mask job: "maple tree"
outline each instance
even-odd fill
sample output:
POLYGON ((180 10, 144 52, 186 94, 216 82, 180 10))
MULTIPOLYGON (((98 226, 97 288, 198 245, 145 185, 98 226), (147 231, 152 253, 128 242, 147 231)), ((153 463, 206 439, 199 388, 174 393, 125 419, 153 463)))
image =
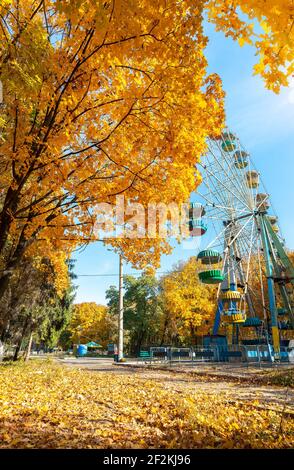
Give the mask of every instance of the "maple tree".
POLYGON ((225 35, 238 41, 241 46, 248 44, 254 46, 259 60, 254 66, 254 73, 262 76, 268 89, 279 92, 281 87, 289 84, 289 78, 293 77, 294 67, 294 6, 292 0, 266 0, 262 1, 254 0, 208 0, 207 5, 208 16, 209 20, 215 24, 218 31, 223 31, 225 35))
MULTIPOLYGON (((201 7, 186 0, 171 8, 163 1, 126 1, 106 2, 89 0, 69 2, 52 1, 40 2, 21 0, 1 3, 0 54, 0 68, 5 100, 1 121, 2 133, 1 151, 2 159, 2 210, 0 216, 0 252, 4 271, 3 282, 28 247, 33 245, 35 251, 72 248, 72 239, 91 238, 94 221, 93 206, 100 202, 114 202, 117 194, 124 193, 127 201, 138 200, 145 206, 150 201, 186 201, 200 179, 195 164, 205 148, 205 136, 223 124, 222 92, 220 79, 216 75, 206 76, 206 62, 203 52, 205 45, 201 22, 201 7)), ((141 239, 128 242, 139 247, 128 254, 134 263, 146 262, 146 251, 152 256, 151 248, 157 245, 165 247, 165 241, 141 239)), ((159 247, 153 253, 158 263, 159 247)))
MULTIPOLYGON (((114 202, 116 194, 124 194, 127 202, 140 202, 146 208, 149 202, 186 202, 201 181, 195 165, 206 148, 205 138, 209 135, 218 135, 224 123, 223 92, 220 79, 215 73, 207 76, 205 50, 207 39, 203 33, 203 18, 206 13, 219 30, 243 43, 247 41, 256 47, 261 60, 254 70, 265 78, 268 87, 277 91, 293 71, 293 6, 288 0, 192 1, 142 0, 138 2, 131 0, 104 1, 100 0, 2 0, 0 7, 0 74, 4 95, 0 119, 1 138, 0 233, 0 293, 4 292, 13 271, 23 256, 52 256, 61 250, 67 255, 81 239, 92 239, 95 220, 94 207, 98 202, 114 202), (251 25, 256 21, 264 31, 256 31, 251 25)), ((108 241, 136 266, 159 265, 161 253, 171 249, 165 239, 144 237, 139 239, 119 239, 108 241)))

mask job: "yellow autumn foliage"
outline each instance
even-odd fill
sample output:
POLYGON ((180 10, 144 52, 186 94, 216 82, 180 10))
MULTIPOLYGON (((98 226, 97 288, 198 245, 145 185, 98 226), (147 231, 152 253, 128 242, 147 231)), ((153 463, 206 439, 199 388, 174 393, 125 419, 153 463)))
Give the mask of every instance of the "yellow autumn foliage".
POLYGON ((96 304, 95 302, 84 302, 86 303, 75 304, 73 308, 73 314, 68 329, 72 336, 72 341, 75 343, 80 343, 85 344, 91 341, 97 342, 105 348, 112 339, 114 329, 116 325, 108 312, 108 308, 105 306, 96 304))
MULTIPOLYGON (((83 239, 95 239, 95 206, 100 203, 115 203, 117 195, 124 194, 126 202, 140 202, 146 209, 149 202, 186 202, 201 180, 196 165, 206 148, 206 136, 220 131, 224 123, 223 94, 220 78, 214 74, 207 76, 204 52, 206 41, 202 29, 202 2, 196 5, 190 0, 174 3, 163 0, 122 0, 111 3, 100 0, 61 1, 49 0, 38 5, 32 0, 12 0, 0 5, 0 71, 4 94, 1 154, 3 158, 1 173, 0 254, 4 254, 3 268, 10 268, 30 246, 39 254, 44 244, 51 245, 53 250, 72 248, 83 239), (5 251, 8 241, 12 244, 12 251, 5 251)), ((156 238, 126 239, 112 242, 137 266, 159 265, 160 254, 168 249, 166 241, 156 238)))
POLYGON ((277 93, 280 91, 281 86, 286 86, 294 71, 294 6, 292 0, 214 0, 208 0, 206 4, 208 13, 209 20, 215 24, 217 30, 224 32, 226 36, 230 37, 238 41, 241 46, 248 44, 255 47, 258 60, 254 67, 254 73, 261 75, 265 82, 267 88, 277 93))
MULTIPOLYGON (((205 49, 208 39, 203 32, 203 19, 206 14, 220 31, 244 44, 253 44, 259 58, 254 71, 262 75, 268 88, 277 92, 293 73, 293 6, 291 0, 209 0, 173 2, 169 0, 121 0, 113 2, 101 0, 49 1, 36 3, 32 0, 6 0, 0 4, 0 78, 3 85, 4 104, 1 108, 0 260, 2 269, 12 269, 29 246, 40 256, 44 243, 54 249, 70 250, 83 239, 95 239, 95 216, 93 210, 98 202, 114 203, 116 195, 124 194, 127 202, 140 202, 146 209, 149 202, 185 203, 201 181, 196 165, 206 148, 206 136, 219 134, 224 124, 223 93, 221 79, 215 74, 208 75, 205 49)), ((108 240, 138 267, 159 266, 161 252, 169 252, 170 248, 165 239, 147 238, 108 240)))
POLYGON ((203 270, 203 265, 195 257, 191 257, 188 261, 177 266, 171 273, 164 277, 162 281, 163 295, 165 309, 169 315, 169 321, 174 327, 180 337, 187 340, 188 338, 194 342, 197 335, 207 334, 211 330, 216 310, 216 287, 209 288, 198 280, 198 272, 203 270))

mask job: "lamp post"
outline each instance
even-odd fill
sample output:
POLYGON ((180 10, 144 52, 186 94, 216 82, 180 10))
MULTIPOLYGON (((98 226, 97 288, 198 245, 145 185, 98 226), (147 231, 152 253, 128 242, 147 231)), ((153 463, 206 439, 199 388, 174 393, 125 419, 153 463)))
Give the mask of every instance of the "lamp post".
POLYGON ((119 298, 118 331, 118 361, 121 361, 123 358, 123 337, 124 333, 123 328, 123 312, 124 314, 123 307, 123 260, 121 255, 119 255, 119 298))

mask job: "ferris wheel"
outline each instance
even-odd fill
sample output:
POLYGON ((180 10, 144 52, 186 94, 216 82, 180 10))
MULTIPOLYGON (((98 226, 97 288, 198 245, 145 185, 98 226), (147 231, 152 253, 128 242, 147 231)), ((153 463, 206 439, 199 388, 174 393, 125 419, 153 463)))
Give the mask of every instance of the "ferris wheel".
POLYGON ((203 235, 208 231, 211 241, 198 254, 204 269, 198 274, 202 283, 218 285, 217 298, 217 308, 213 330, 214 336, 223 328, 233 344, 237 344, 253 331, 256 341, 271 343, 277 357, 283 340, 283 330, 294 333, 294 304, 293 300, 294 268, 286 252, 277 217, 272 208, 269 195, 264 186, 259 173, 256 169, 249 154, 243 147, 235 134, 226 129, 219 138, 209 138, 208 143, 208 151, 200 165, 203 181, 199 189, 198 196, 201 202, 192 203, 190 211, 190 232, 192 236, 203 235))

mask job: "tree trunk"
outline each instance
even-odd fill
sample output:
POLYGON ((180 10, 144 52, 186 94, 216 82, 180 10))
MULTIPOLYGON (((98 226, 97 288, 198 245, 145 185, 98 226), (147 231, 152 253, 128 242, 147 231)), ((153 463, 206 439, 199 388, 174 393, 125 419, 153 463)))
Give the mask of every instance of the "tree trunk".
POLYGON ((23 338, 23 335, 19 340, 16 347, 13 358, 13 361, 17 361, 19 352, 20 351, 23 338))
POLYGON ((12 274, 13 273, 7 273, 0 277, 0 298, 1 300, 5 292, 8 287, 10 278, 12 274))
POLYGON ((145 335, 145 333, 144 331, 140 331, 136 343, 134 352, 136 355, 140 352, 145 335))
POLYGON ((165 341, 166 335, 168 325, 168 321, 169 319, 167 314, 165 317, 163 328, 161 340, 160 342, 160 346, 162 346, 163 345, 165 341))
MULTIPOLYGON (((24 234, 22 233, 17 245, 15 248, 13 253, 7 261, 4 274, 0 278, 0 299, 1 299, 9 285, 9 282, 14 270, 18 267, 22 260, 24 253, 29 246, 33 243, 34 239, 33 237, 27 241, 24 237, 24 234)), ((1 249, 0 252, 1 255, 1 249)))
POLYGON ((23 341, 27 328, 28 324, 28 319, 26 319, 24 323, 21 335, 16 347, 14 354, 13 361, 16 361, 18 359, 18 355, 21 348, 21 345, 23 341))
POLYGON ((33 337, 33 331, 31 331, 31 332, 28 345, 27 350, 25 356, 25 362, 27 362, 29 360, 30 356, 32 343, 33 337))
POLYGON ((10 326, 10 321, 8 320, 4 325, 1 333, 0 340, 1 341, 4 343, 8 335, 10 326))
POLYGON ((190 333, 191 341, 191 345, 194 346, 196 345, 196 330, 194 326, 191 321, 190 326, 190 333))

